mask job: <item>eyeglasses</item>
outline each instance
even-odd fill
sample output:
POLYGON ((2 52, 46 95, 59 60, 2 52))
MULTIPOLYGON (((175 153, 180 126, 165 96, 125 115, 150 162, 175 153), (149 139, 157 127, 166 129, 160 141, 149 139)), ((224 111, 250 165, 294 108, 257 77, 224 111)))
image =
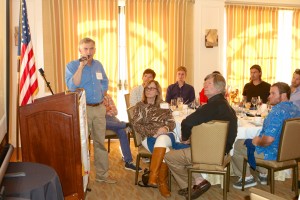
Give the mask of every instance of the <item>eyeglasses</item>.
POLYGON ((145 87, 146 91, 153 91, 157 89, 158 88, 152 87, 146 87, 146 89, 145 87))

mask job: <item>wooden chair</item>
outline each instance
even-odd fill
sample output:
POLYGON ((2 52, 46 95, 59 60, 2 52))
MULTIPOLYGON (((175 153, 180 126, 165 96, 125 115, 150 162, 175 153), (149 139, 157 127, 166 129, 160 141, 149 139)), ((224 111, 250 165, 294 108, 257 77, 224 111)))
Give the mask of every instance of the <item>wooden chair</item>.
POLYGON ((106 130, 105 135, 105 139, 109 140, 108 141, 108 150, 106 151, 110 152, 110 140, 113 139, 118 139, 118 137, 115 131, 110 130, 106 130))
MULTIPOLYGON (((108 150, 106 151, 110 152, 110 140, 113 139, 119 139, 118 136, 115 131, 111 130, 109 130, 107 129, 105 133, 105 139, 109 140, 108 141, 108 150)), ((129 143, 130 146, 130 132, 128 132, 127 135, 129 143)))
POLYGON ((253 187, 249 189, 250 193, 250 199, 253 200, 287 200, 283 198, 270 193, 256 188, 254 188, 253 187))
MULTIPOLYGON (((137 185, 139 172, 138 170, 140 165, 140 159, 144 157, 149 158, 151 159, 152 153, 147 150, 147 149, 142 146, 142 139, 140 134, 135 130, 133 126, 131 126, 132 133, 134 140, 135 147, 139 148, 138 149, 138 151, 136 161, 136 168, 135 181, 135 185, 137 185)), ((127 109, 127 110, 129 122, 132 123, 133 114, 135 106, 133 106, 127 109)))
POLYGON ((225 151, 227 139, 229 122, 223 121, 214 121, 216 120, 205 123, 203 123, 197 126, 193 127, 191 137, 191 153, 192 167, 188 169, 188 199, 191 199, 192 181, 192 173, 196 172, 198 173, 219 174, 223 175, 223 199, 227 199, 227 192, 229 191, 230 169, 230 163, 231 157, 229 154, 225 155, 225 151))
MULTIPOLYGON (((300 144, 299 146, 300 136, 299 132, 300 128, 300 118, 292 118, 294 119, 289 119, 284 122, 281 134, 279 145, 277 160, 273 161, 265 160, 256 158, 256 165, 263 167, 268 169, 268 183, 270 183, 270 192, 274 195, 274 172, 282 170, 292 168, 293 170, 293 181, 292 190, 294 190, 297 197, 298 193, 298 166, 297 161, 300 157, 300 144)), ((244 189, 245 179, 247 163, 247 157, 244 157, 243 167, 242 182, 242 192, 244 189)))

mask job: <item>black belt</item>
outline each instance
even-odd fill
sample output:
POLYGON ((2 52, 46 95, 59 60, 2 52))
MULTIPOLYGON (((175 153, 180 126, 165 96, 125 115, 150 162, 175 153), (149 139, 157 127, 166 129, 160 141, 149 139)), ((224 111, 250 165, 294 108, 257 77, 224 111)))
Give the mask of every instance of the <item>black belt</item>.
POLYGON ((102 103, 89 104, 85 104, 88 106, 95 107, 100 105, 101 104, 103 103, 101 102, 102 103))

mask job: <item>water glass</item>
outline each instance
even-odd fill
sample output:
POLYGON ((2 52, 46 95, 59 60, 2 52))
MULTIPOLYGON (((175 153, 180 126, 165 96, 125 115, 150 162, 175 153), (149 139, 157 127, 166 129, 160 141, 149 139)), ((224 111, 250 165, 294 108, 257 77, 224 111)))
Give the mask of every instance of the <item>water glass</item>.
POLYGON ((177 102, 176 99, 171 99, 170 106, 171 110, 174 111, 175 111, 177 106, 177 102))
POLYGON ((257 101, 257 97, 252 97, 251 100, 251 102, 255 109, 256 109, 257 101))
POLYGON ((251 106, 251 103, 250 102, 246 102, 245 105, 246 110, 250 111, 249 110, 251 106))
POLYGON ((257 113, 259 116, 262 112, 261 108, 263 103, 261 98, 258 98, 256 103, 257 105, 257 113))
POLYGON ((183 107, 183 98, 182 97, 178 97, 177 100, 177 105, 179 110, 181 111, 183 107))

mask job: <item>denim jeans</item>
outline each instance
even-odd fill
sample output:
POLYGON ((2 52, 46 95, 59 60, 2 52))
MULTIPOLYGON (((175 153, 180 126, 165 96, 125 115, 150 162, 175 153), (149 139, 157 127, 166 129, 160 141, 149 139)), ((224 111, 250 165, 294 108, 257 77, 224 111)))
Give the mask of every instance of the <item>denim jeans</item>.
POLYGON ((121 148, 124 158, 125 162, 132 162, 132 156, 131 152, 127 135, 125 130, 126 126, 126 123, 121 121, 117 118, 114 116, 112 116, 106 115, 106 129, 110 130, 115 131, 119 139, 121 148))

